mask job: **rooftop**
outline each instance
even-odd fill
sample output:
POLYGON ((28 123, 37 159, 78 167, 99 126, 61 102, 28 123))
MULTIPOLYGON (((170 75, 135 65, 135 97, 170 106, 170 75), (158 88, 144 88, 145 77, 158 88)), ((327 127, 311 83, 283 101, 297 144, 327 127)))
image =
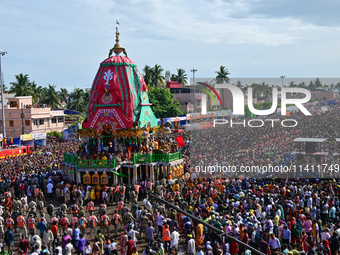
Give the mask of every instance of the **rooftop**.
POLYGON ((325 141, 326 140, 328 139, 326 138, 297 138, 292 141, 294 142, 312 142, 321 143, 325 141))

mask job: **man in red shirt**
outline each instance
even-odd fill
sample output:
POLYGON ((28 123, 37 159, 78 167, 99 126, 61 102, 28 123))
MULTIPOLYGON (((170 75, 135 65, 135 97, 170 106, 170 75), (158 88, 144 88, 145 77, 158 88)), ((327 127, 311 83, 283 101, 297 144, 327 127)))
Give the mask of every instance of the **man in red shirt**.
POLYGON ((237 255, 239 252, 239 247, 238 243, 234 242, 232 242, 231 245, 231 254, 233 255, 237 255))
POLYGON ((29 243, 27 239, 24 238, 20 240, 18 249, 20 250, 18 251, 22 254, 27 254, 29 245, 29 243))

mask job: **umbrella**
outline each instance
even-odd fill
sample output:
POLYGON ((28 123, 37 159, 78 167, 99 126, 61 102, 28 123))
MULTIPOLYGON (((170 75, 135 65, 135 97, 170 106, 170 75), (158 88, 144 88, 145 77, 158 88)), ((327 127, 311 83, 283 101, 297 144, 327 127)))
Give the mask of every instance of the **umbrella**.
POLYGON ((147 131, 143 131, 142 136, 142 138, 146 138, 150 136, 148 132, 147 131))

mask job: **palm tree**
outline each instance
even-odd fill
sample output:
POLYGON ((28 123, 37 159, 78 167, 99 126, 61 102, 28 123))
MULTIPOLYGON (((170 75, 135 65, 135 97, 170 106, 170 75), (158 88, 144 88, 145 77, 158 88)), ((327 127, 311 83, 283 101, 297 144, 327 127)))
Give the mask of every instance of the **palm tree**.
POLYGON ((52 85, 48 84, 47 92, 44 99, 44 102, 50 106, 50 107, 55 109, 60 107, 61 105, 61 98, 55 89, 56 87, 56 85, 52 85))
POLYGON ((90 91, 89 90, 85 90, 84 92, 84 96, 83 96, 85 104, 86 107, 87 103, 88 102, 89 102, 90 91))
MULTIPOLYGON (((85 101, 85 95, 88 94, 90 93, 84 92, 84 90, 79 88, 75 88, 73 92, 71 92, 69 99, 68 105, 66 106, 70 109, 73 110, 80 112, 84 112, 85 110, 86 104, 88 101, 89 100, 85 101)), ((88 95, 87 95, 87 99, 88 99, 88 95)))
POLYGON ((292 80, 289 84, 289 87, 296 87, 297 86, 292 80))
POLYGON ((306 88, 306 84, 303 80, 303 82, 299 83, 298 87, 301 88, 306 88))
POLYGON ((270 90, 269 85, 264 82, 262 82, 261 85, 261 90, 264 98, 266 98, 269 94, 270 90))
POLYGON ((62 101, 66 103, 69 95, 68 90, 65 88, 61 88, 59 93, 58 93, 60 96, 62 101))
POLYGON ((145 66, 143 69, 144 74, 143 77, 146 84, 146 85, 150 85, 150 84, 152 80, 152 68, 150 66, 146 65, 145 66))
POLYGON ((179 68, 178 70, 177 68, 177 73, 176 78, 177 76, 177 82, 181 83, 181 85, 185 86, 187 83, 187 79, 188 79, 184 69, 183 68, 179 68))
POLYGON ((23 75, 21 72, 19 75, 15 75, 16 81, 17 82, 11 82, 10 84, 12 85, 10 89, 10 93, 15 93, 15 96, 30 96, 31 94, 31 86, 28 74, 23 75))
POLYGON ((163 85, 164 83, 165 78, 163 74, 164 69, 159 65, 157 63, 152 69, 152 76, 151 85, 154 86, 163 85))
POLYGON ((39 104, 39 103, 43 97, 43 90, 42 86, 38 86, 35 82, 36 81, 34 81, 30 83, 31 91, 32 100, 33 104, 39 104))
POLYGON ((177 75, 173 74, 172 74, 170 78, 171 82, 172 81, 178 82, 177 75))
POLYGON ((228 76, 230 74, 227 68, 225 67, 227 66, 220 66, 220 70, 215 72, 216 73, 217 73, 216 79, 218 84, 225 82, 228 83, 230 82, 230 80, 228 76))
POLYGON ((3 91, 5 94, 8 90, 7 86, 4 84, 3 85, 3 91))

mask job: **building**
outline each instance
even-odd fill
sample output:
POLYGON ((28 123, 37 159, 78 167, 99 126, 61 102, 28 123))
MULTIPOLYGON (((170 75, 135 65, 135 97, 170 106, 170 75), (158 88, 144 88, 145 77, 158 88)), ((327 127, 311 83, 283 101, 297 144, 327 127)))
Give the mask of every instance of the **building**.
POLYGON ((312 99, 318 99, 322 101, 323 100, 335 100, 340 99, 340 96, 339 91, 335 90, 333 91, 311 91, 311 95, 312 99))
MULTIPOLYGON (((201 104, 202 94, 206 94, 206 91, 209 91, 211 93, 207 97, 207 110, 231 109, 233 102, 233 98, 231 92, 227 89, 223 89, 221 84, 217 84, 215 80, 210 80, 212 81, 200 83, 202 82, 197 83, 195 88, 196 92, 196 112, 201 112, 201 104), (223 105, 221 106, 217 95, 209 88, 202 84, 208 84, 208 85, 215 89, 217 93, 221 99, 223 105)), ((181 84, 173 81, 168 81, 166 86, 174 96, 178 100, 181 105, 182 112, 187 113, 193 112, 194 107, 194 103, 193 90, 192 86, 181 86, 181 84)))
MULTIPOLYGON (((178 100, 180 104, 181 104, 180 109, 183 113, 186 113, 193 112, 193 90, 189 87, 182 87, 180 83, 173 81, 167 81, 166 84, 166 88, 170 90, 170 94, 171 92, 177 101, 178 100)), ((199 97, 196 93, 196 100, 199 97)))
MULTIPOLYGON (((53 110, 46 105, 40 105, 42 106, 32 104, 32 97, 30 96, 15 97, 10 95, 4 95, 5 99, 4 100, 5 124, 6 136, 16 138, 14 137, 19 137, 23 133, 27 134, 32 133, 46 133, 54 131, 62 132, 65 128, 65 115, 63 110, 53 110)), ((0 120, 2 123, 2 114, 0 110, 0 120)), ((0 127, 1 133, 3 132, 1 124, 0 127)))

